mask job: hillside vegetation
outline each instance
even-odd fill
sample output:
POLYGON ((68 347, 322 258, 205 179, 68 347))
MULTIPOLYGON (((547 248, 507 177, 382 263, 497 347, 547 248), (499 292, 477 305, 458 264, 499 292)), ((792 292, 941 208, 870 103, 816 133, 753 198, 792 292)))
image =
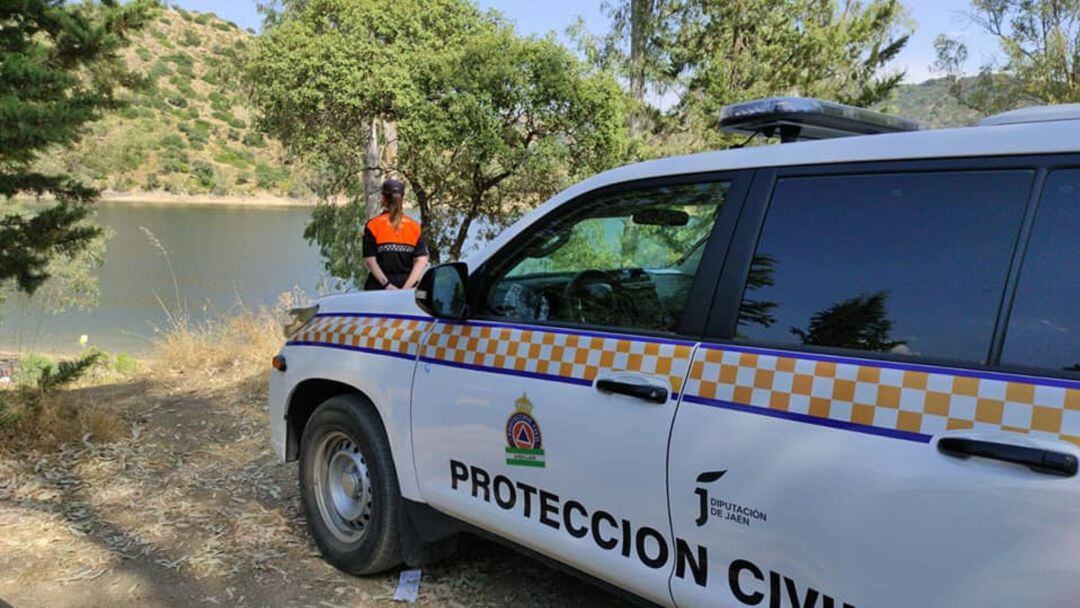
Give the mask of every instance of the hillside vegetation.
POLYGON ((250 196, 265 194, 298 197, 308 195, 300 168, 286 157, 279 143, 264 136, 255 129, 240 86, 237 67, 253 38, 251 34, 211 13, 199 13, 178 9, 162 9, 151 24, 138 34, 124 55, 131 69, 148 77, 149 87, 126 94, 131 104, 93 125, 89 133, 72 149, 58 150, 41 161, 42 169, 66 172, 95 187, 114 192, 161 191, 176 194, 250 196))
POLYGON ((950 80, 943 78, 926 80, 918 84, 905 84, 898 86, 892 99, 879 105, 878 109, 916 120, 922 124, 924 128, 939 128, 969 126, 974 125, 982 117, 980 113, 959 103, 950 93, 950 80))

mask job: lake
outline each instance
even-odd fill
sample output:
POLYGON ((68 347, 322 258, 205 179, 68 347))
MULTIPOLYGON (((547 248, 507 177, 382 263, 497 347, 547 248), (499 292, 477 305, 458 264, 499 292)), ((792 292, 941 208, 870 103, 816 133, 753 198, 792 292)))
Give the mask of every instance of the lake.
POLYGON ((298 288, 314 296, 324 275, 318 251, 301 236, 312 209, 305 207, 253 207, 249 206, 152 204, 104 202, 98 204, 97 222, 113 231, 103 266, 99 271, 100 305, 88 311, 73 311, 55 315, 40 311, 31 298, 12 297, 3 305, 0 322, 0 351, 77 352, 81 335, 88 335, 89 343, 111 352, 147 353, 157 330, 167 327, 168 319, 157 297, 172 307, 175 303, 173 281, 166 261, 142 228, 149 230, 169 252, 181 298, 194 322, 228 312, 241 303, 250 308, 274 304, 280 293, 298 288))

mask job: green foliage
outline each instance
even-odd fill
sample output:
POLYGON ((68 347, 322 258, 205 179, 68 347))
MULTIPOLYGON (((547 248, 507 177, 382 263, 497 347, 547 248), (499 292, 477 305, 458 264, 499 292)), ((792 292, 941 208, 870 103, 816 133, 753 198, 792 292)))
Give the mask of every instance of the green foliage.
POLYGON ((1075 103, 1080 101, 1080 0, 972 0, 970 20, 984 33, 999 40, 1002 57, 984 63, 976 78, 962 78, 961 70, 968 57, 968 49, 960 40, 941 35, 934 41, 938 57, 935 67, 951 79, 951 94, 963 105, 986 114, 1000 112, 1027 105, 1075 103))
POLYGON ((189 170, 189 157, 187 152, 173 148, 168 148, 158 153, 158 165, 164 173, 187 173, 189 170))
POLYGON ((191 47, 195 47, 201 45, 201 38, 193 29, 185 29, 180 38, 179 43, 184 46, 191 47))
POLYGON ((137 56, 143 61, 148 62, 153 59, 153 55, 147 48, 143 47, 137 47, 135 50, 137 56))
POLYGON ((160 145, 167 148, 183 149, 187 147, 185 140, 180 135, 173 133, 171 133, 162 138, 160 145))
POLYGON ((8 214, 0 220, 0 282, 14 279, 22 291, 33 292, 47 279, 49 259, 59 255, 73 256, 100 232, 93 227, 79 222, 89 214, 87 205, 97 193, 66 175, 37 173, 32 167, 41 152, 55 146, 69 145, 85 132, 85 125, 121 103, 113 93, 117 84, 134 85, 137 80, 125 70, 117 52, 127 44, 130 31, 142 26, 150 17, 152 2, 139 0, 125 4, 107 2, 72 5, 53 0, 26 0, 0 4, 0 23, 4 24, 0 41, 0 97, 4 100, 0 120, 0 197, 7 200, 19 193, 54 196, 60 203, 33 215, 8 214))
POLYGON ((206 189, 212 188, 215 183, 214 169, 212 165, 204 161, 195 161, 192 166, 192 174, 199 186, 206 189))
POLYGON ((211 112, 211 116, 216 119, 225 123, 234 128, 241 129, 245 129, 248 125, 242 120, 233 115, 230 111, 215 110, 211 112))
POLYGON ((265 139, 262 134, 257 131, 252 130, 244 133, 241 140, 244 146, 252 148, 265 148, 267 144, 265 139))
POLYGON ((288 178, 288 171, 281 167, 276 167, 264 162, 260 162, 256 165, 255 172, 256 186, 263 189, 270 189, 275 187, 279 182, 288 178))
POLYGON ((32 353, 20 357, 13 380, 18 387, 44 393, 53 391, 76 381, 96 366, 107 360, 107 355, 102 351, 95 349, 91 349, 75 359, 56 361, 42 355, 32 353))
POLYGON ((193 21, 199 24, 206 25, 210 23, 216 19, 215 15, 211 13, 201 13, 194 18, 193 21))
POLYGON ((910 35, 903 27, 904 12, 899 0, 871 0, 863 3, 811 0, 619 0, 610 7, 615 26, 608 36, 599 41, 579 33, 584 51, 596 64, 630 80, 638 119, 652 123, 642 130, 653 149, 644 152, 647 156, 716 148, 727 142, 715 127, 722 107, 731 103, 775 95, 817 96, 866 107, 887 98, 900 82, 904 73, 883 73, 883 68, 901 52, 910 35), (646 95, 678 97, 670 109, 662 110, 648 103, 646 95))
POLYGON ((132 356, 126 353, 121 352, 116 354, 113 358, 112 365, 113 370, 122 375, 131 375, 138 371, 139 367, 138 361, 132 356))
POLYGON ((483 221, 494 231, 563 185, 619 161, 626 152, 622 95, 612 77, 592 72, 551 39, 520 38, 496 14, 482 13, 466 0, 318 0, 288 5, 258 40, 245 67, 262 128, 324 174, 317 190, 324 197, 343 195, 351 201, 345 206, 322 205, 314 213, 305 235, 319 245, 331 275, 359 279, 359 227, 365 218, 364 153, 375 123, 393 122, 397 128, 398 156, 384 167, 407 178, 433 249, 457 257, 473 223, 483 221))
POLYGON ((238 150, 222 145, 214 155, 214 161, 241 169, 246 169, 250 163, 255 162, 254 154, 248 151, 238 150))

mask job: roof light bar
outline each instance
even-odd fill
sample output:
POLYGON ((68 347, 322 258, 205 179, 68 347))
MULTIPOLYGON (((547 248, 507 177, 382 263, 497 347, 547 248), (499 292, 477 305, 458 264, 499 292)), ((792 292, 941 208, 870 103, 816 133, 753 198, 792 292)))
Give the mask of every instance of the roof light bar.
POLYGON ((721 111, 720 126, 725 131, 749 134, 760 134, 768 137, 779 136, 784 143, 805 140, 816 140, 850 136, 915 131, 920 129, 920 125, 915 121, 870 110, 813 98, 789 97, 775 97, 729 105, 721 111))

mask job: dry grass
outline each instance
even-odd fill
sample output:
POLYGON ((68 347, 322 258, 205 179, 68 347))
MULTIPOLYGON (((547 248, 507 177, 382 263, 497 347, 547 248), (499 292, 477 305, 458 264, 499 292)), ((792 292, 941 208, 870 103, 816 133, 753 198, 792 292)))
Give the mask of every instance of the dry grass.
POLYGON ((270 361, 283 342, 280 317, 269 309, 221 318, 198 326, 184 322, 173 328, 156 344, 148 371, 158 378, 170 378, 196 371, 211 380, 221 381, 268 370, 270 361))
MULTIPOLYGON (((0 450, 0 597, 14 605, 77 607, 196 606, 389 606, 398 573, 360 578, 339 573, 320 558, 310 540, 301 512, 295 465, 279 463, 269 446, 265 388, 269 360, 283 340, 273 311, 224 318, 202 327, 175 328, 157 346, 154 359, 125 382, 63 390, 49 409, 58 420, 78 420, 66 437, 81 437, 55 449, 0 450), (103 442, 117 428, 121 432, 111 444, 103 442)), ((616 600, 529 560, 483 541, 464 539, 461 553, 451 561, 425 568, 418 607, 440 608, 514 606, 548 608, 619 606, 616 600)))

